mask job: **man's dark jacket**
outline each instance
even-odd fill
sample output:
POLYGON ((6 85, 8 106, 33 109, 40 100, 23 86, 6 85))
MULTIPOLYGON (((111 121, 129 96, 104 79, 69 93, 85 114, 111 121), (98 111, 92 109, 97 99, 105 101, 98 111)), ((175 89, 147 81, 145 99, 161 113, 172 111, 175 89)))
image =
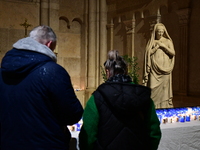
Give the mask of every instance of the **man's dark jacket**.
POLYGON ((79 121, 83 113, 83 109, 73 90, 69 75, 68 74, 65 69, 56 63, 56 58, 53 52, 47 47, 28 37, 20 40, 13 45, 13 49, 7 52, 1 63, 0 76, 0 111, 1 141, 0 145, 2 150, 68 150, 68 145, 71 135, 67 129, 67 133, 63 133, 63 127, 67 125, 71 125, 79 121))

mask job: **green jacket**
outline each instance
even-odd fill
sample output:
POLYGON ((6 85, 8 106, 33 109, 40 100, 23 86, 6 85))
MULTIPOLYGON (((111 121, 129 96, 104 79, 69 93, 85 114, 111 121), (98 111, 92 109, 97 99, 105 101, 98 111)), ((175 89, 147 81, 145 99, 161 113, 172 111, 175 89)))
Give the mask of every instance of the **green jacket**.
MULTIPOLYGON (((83 116, 83 125, 81 129, 81 131, 79 135, 80 150, 92 150, 94 142, 97 140, 98 126, 99 117, 98 110, 95 103, 94 96, 92 95, 88 101, 85 108, 83 116)), ((151 141, 151 148, 148 150, 157 150, 161 137, 160 123, 157 116, 155 109, 154 103, 151 99, 151 108, 148 114, 150 115, 148 116, 150 117, 146 118, 146 123, 147 127, 149 130, 149 134, 151 141)))

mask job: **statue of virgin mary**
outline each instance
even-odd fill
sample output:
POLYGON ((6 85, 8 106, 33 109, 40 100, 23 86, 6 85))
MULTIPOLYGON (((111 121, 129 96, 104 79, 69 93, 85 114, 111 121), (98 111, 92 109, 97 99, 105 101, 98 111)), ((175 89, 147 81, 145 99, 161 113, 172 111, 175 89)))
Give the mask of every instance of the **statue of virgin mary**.
POLYGON ((168 33, 163 23, 157 23, 155 25, 151 35, 151 37, 147 44, 146 48, 145 57, 145 64, 144 71, 143 84, 149 87, 153 90, 152 91, 151 97, 155 104, 156 108, 169 108, 173 107, 172 98, 173 98, 172 87, 172 71, 174 67, 174 63, 175 53, 173 42, 168 33))

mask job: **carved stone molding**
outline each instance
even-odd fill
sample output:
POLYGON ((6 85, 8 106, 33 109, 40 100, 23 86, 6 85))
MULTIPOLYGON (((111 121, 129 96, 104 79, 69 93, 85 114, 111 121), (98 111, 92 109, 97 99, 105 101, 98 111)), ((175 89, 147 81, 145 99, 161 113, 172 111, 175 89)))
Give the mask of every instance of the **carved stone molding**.
POLYGON ((122 22, 124 23, 126 28, 127 34, 134 33, 135 31, 135 19, 131 19, 133 20, 127 20, 122 22))
POLYGON ((185 8, 187 9, 182 9, 175 12, 178 14, 179 20, 179 24, 181 25, 185 25, 189 23, 190 13, 191 12, 189 8, 185 8))

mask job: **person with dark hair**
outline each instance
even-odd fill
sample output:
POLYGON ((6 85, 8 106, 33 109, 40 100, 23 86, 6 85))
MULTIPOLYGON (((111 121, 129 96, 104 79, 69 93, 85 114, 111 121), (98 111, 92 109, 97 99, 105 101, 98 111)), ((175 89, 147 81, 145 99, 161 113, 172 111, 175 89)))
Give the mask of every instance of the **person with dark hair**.
POLYGON ((151 92, 150 88, 141 85, 137 85, 132 82, 131 78, 127 74, 128 70, 126 62, 123 59, 119 54, 117 50, 112 50, 108 52, 108 59, 104 64, 108 80, 104 83, 100 85, 92 95, 88 101, 85 108, 83 115, 83 124, 79 136, 79 144, 80 150, 147 150, 157 150, 161 137, 160 123, 157 116, 155 109, 154 104, 150 97, 151 96, 151 92))
POLYGON ((68 150, 71 137, 70 133, 66 126, 76 123, 81 119, 83 112, 83 108, 76 96, 72 86, 70 77, 67 71, 62 67, 56 63, 56 57, 53 51, 56 46, 56 35, 52 29, 48 26, 36 26, 30 33, 29 37, 21 39, 14 44, 12 49, 6 53, 2 60, 0 71, 0 140, 1 150, 68 150))

